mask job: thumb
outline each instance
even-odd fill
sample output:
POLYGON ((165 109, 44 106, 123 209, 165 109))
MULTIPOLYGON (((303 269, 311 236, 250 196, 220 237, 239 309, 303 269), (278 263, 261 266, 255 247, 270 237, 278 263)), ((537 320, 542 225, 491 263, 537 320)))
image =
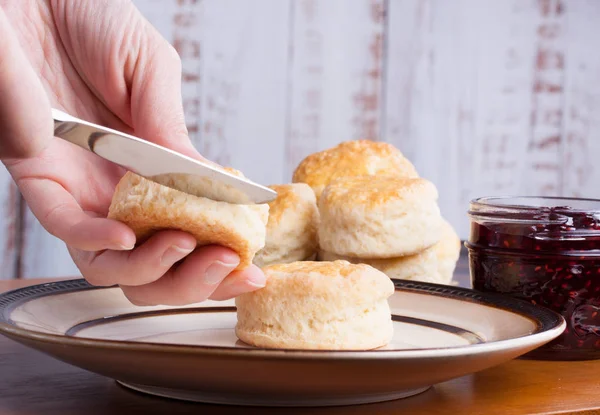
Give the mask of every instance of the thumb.
POLYGON ((145 42, 141 42, 143 50, 139 51, 138 60, 131 82, 131 108, 132 124, 136 134, 144 138, 196 159, 205 160, 194 147, 189 137, 185 122, 181 91, 181 78, 182 70, 180 58, 175 49, 152 28, 147 26, 145 42))
POLYGON ((12 28, 6 15, 0 6, 0 156, 1 160, 34 157, 44 150, 49 143, 53 136, 53 128, 50 103, 40 80, 30 64, 12 28))

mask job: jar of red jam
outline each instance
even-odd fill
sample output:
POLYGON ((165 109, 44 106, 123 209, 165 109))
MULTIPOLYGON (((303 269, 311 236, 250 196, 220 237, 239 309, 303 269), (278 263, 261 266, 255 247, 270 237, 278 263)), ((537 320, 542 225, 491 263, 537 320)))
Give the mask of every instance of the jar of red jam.
POLYGON ((600 358, 600 200, 585 199, 538 197, 491 197, 477 199, 471 202, 469 213, 471 221, 470 237, 466 245, 469 251, 470 272, 473 288, 480 291, 506 294, 558 312, 566 319, 567 328, 560 337, 528 354, 530 358, 554 360, 584 360, 600 358))

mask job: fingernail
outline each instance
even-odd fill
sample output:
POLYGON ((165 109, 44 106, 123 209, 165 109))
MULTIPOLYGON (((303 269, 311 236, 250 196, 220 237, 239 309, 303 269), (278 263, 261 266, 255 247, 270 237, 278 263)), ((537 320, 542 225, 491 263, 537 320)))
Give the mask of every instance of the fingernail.
POLYGON ((262 288, 266 286, 266 276, 262 272, 260 273, 254 273, 249 277, 247 281, 248 285, 250 285, 258 288, 262 288))
POLYGON ((186 248, 182 248, 176 245, 172 245, 166 250, 161 259, 161 264, 164 266, 171 266, 176 262, 182 259, 193 251, 193 249, 186 248))
POLYGON ((117 250, 122 251, 127 250, 131 250, 133 249, 135 245, 134 243, 129 246, 120 242, 113 242, 109 245, 108 249, 113 250, 117 250))
POLYGON ((206 270, 204 276, 204 282, 209 285, 214 285, 219 283, 237 267, 239 263, 226 263, 219 261, 214 261, 206 270))

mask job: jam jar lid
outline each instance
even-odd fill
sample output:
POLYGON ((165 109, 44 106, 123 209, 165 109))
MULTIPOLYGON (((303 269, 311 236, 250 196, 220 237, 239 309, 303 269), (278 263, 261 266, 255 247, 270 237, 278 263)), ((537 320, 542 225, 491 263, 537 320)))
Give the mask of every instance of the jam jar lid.
MULTIPOLYGON (((471 240, 477 225, 497 235, 516 235, 540 243, 543 251, 586 251, 588 255, 592 251, 596 254, 600 254, 600 200, 590 199, 558 197, 521 196, 503 196, 499 197, 484 197, 472 200, 468 213, 472 223, 471 240)), ((494 239, 486 238, 488 242, 494 239)))

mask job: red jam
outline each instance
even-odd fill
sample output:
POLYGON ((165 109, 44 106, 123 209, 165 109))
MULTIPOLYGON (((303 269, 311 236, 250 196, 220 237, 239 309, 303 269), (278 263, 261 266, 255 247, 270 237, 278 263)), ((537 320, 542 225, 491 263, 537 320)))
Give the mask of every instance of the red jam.
POLYGON ((471 278, 474 290, 500 293, 527 300, 534 304, 546 307, 563 315, 568 326, 560 337, 528 354, 529 358, 560 360, 583 360, 600 358, 600 200, 558 198, 517 197, 513 198, 484 198, 473 201, 470 208, 471 230, 468 243, 471 278))

